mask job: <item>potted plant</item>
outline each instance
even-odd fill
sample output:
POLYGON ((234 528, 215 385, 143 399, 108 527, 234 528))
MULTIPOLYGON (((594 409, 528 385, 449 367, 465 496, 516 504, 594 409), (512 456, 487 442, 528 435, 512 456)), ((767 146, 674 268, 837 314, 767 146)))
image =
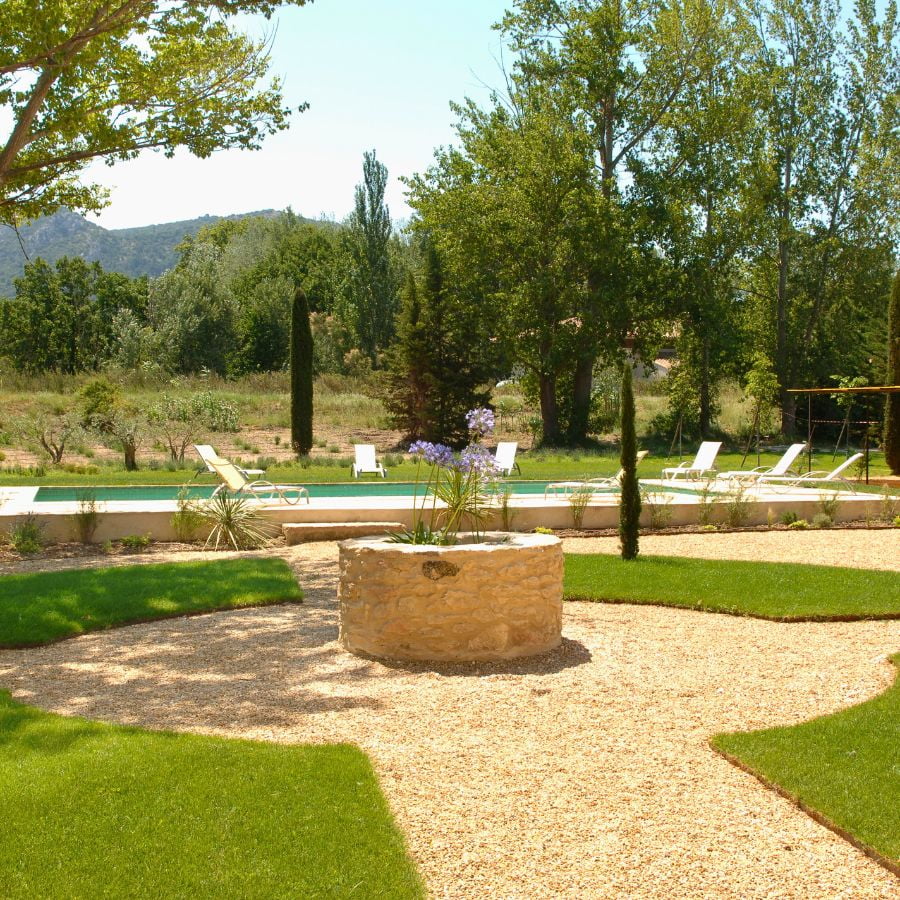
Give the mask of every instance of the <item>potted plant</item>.
POLYGON ((458 454, 440 444, 417 442, 410 447, 419 464, 412 529, 385 537, 343 541, 340 546, 340 641, 346 649, 359 654, 408 660, 455 661, 497 660, 536 654, 555 648, 561 639, 563 557, 560 540, 552 535, 489 532, 484 527, 493 510, 491 491, 499 479, 493 457, 482 441, 493 429, 493 415, 489 409, 475 409, 468 414, 471 443, 458 454))

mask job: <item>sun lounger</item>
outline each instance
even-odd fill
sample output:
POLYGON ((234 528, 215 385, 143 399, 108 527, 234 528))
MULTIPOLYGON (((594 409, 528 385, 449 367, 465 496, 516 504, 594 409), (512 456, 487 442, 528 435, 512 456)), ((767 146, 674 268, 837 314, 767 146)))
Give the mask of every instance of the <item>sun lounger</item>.
POLYGON ((212 457, 209 462, 215 472, 223 482, 213 493, 213 497, 224 491, 228 491, 235 495, 252 497, 262 502, 279 502, 296 506, 304 497, 308 505, 310 499, 308 490, 304 486, 277 484, 263 480, 250 481, 234 463, 218 457, 212 457))
POLYGON ((351 470, 353 478, 357 478, 362 474, 370 474, 379 475, 383 478, 386 478, 386 470, 376 458, 375 446, 368 444, 354 445, 355 455, 355 461, 351 466, 351 470))
POLYGON ((784 484, 790 486, 805 487, 840 482, 855 491, 854 486, 842 476, 843 472, 863 457, 864 453, 858 452, 849 457, 840 465, 831 471, 813 471, 800 475, 762 476, 757 483, 784 484))
POLYGON ((721 447, 721 442, 702 442, 694 459, 691 463, 683 462, 676 467, 669 467, 662 470, 663 479, 673 480, 680 476, 700 478, 708 474, 715 474, 716 470, 714 465, 716 457, 721 447))
MULTIPOLYGON (((206 466, 207 472, 211 474, 216 474, 216 470, 211 464, 210 460, 219 458, 217 453, 211 445, 194 445, 196 451, 206 466)), ((245 469, 235 464, 239 471, 243 473, 248 479, 252 476, 261 476, 265 475, 265 470, 259 469, 245 469)))
POLYGON ((497 469, 500 473, 508 476, 511 475, 514 469, 521 474, 521 470, 516 460, 517 442, 498 442, 495 454, 495 464, 497 469))
POLYGON ((806 442, 792 444, 775 465, 770 467, 762 466, 749 470, 738 470, 721 473, 716 477, 725 480, 734 480, 752 482, 756 482, 766 477, 779 477, 783 476, 794 477, 800 477, 800 473, 794 473, 791 467, 806 447, 806 442))
MULTIPOLYGON (((595 490, 599 491, 608 490, 618 486, 621 482, 624 470, 620 469, 615 475, 577 481, 557 482, 548 484, 545 489, 544 496, 546 500, 551 492, 557 494, 561 492, 568 495, 576 491, 589 490, 595 490)), ((648 455, 649 451, 643 450, 636 454, 636 465, 640 464, 643 459, 648 455)))

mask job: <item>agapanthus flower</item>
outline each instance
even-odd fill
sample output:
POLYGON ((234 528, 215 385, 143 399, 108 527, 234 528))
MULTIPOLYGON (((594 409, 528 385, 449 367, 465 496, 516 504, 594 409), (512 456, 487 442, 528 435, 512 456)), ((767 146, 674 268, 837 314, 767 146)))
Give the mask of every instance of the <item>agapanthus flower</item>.
POLYGON ((466 414, 466 418, 468 429, 473 435, 484 436, 491 434, 495 426, 495 419, 493 411, 485 407, 472 409, 466 414))
POLYGON ((467 446, 460 454, 456 463, 458 470, 466 474, 474 474, 483 479, 489 479, 497 476, 499 472, 494 455, 482 445, 476 444, 467 446))

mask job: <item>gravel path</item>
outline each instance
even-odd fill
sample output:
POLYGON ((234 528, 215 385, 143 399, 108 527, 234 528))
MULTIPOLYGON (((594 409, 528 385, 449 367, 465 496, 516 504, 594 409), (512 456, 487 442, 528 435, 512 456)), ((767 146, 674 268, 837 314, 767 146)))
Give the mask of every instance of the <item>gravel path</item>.
MULTIPOLYGON (((304 605, 231 612, 134 626, 31 650, 0 652, 0 682, 20 699, 55 711, 147 726, 288 742, 354 741, 370 755, 412 853, 435 896, 453 898, 899 897, 898 881, 858 851, 712 752, 706 743, 712 733, 795 722, 852 704, 883 690, 894 677, 886 656, 900 649, 900 622, 780 624, 672 609, 566 603, 563 647, 528 663, 459 667, 389 666, 348 656, 336 644, 336 545, 322 544, 284 549, 308 594, 304 605)), ((730 535, 703 535, 702 554, 724 555, 730 535)), ((644 552, 662 552, 658 538, 645 541, 644 552)), ((785 546, 797 551, 796 534, 787 534, 785 546)))

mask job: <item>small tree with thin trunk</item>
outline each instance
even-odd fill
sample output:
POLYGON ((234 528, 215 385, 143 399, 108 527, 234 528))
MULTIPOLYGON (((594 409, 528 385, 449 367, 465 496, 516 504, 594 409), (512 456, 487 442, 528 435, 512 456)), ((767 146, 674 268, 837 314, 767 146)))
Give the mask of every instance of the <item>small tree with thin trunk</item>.
POLYGON ((309 455, 313 442, 313 339, 311 330, 309 305, 304 291, 298 286, 295 292, 292 309, 290 366, 291 374, 291 442, 294 452, 299 456, 309 455))
MULTIPOLYGON (((900 269, 894 278, 889 307, 887 384, 893 386, 900 385, 900 269)), ((884 434, 884 447, 886 461, 892 473, 900 476, 900 394, 887 394, 884 434)))
POLYGON ((619 530, 621 549, 621 555, 624 560, 633 560, 637 558, 639 550, 639 522, 641 510, 641 501, 637 470, 637 443, 635 419, 635 407, 632 383, 632 370, 630 362, 626 360, 623 365, 621 400, 621 465, 622 469, 619 530))

